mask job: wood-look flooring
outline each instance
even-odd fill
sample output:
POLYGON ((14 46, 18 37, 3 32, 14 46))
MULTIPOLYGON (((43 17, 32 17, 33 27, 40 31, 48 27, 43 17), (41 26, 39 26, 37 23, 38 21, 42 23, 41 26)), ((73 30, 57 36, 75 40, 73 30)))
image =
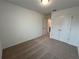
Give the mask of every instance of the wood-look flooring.
POLYGON ((77 48, 68 44, 52 39, 49 39, 49 35, 45 35, 40 37, 39 37, 35 39, 22 43, 15 46, 10 47, 3 50, 3 55, 2 59, 78 59, 77 48))

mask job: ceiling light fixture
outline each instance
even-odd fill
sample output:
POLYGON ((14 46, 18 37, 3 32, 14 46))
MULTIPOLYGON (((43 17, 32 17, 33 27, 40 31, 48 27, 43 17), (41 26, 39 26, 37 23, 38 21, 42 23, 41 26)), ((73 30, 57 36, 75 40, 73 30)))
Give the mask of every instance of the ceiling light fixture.
POLYGON ((49 2, 49 0, 41 0, 41 1, 43 5, 47 5, 49 2))

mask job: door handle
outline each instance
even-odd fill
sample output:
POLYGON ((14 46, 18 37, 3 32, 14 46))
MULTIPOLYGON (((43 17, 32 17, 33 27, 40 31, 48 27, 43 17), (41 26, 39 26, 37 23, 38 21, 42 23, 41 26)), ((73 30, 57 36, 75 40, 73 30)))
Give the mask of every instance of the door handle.
POLYGON ((60 29, 58 29, 58 31, 63 31, 60 29))

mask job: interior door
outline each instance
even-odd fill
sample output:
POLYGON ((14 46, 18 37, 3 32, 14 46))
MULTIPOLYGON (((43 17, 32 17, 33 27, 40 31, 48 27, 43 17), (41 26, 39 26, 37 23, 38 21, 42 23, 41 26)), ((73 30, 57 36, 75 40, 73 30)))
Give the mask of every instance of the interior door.
POLYGON ((68 16, 64 15, 62 16, 55 14, 54 14, 52 19, 53 19, 52 23, 53 21, 53 31, 52 29, 53 33, 53 38, 59 40, 59 41, 68 42, 70 38, 70 34, 71 26, 71 17, 67 15, 68 16))
POLYGON ((59 31, 60 30, 59 34, 60 33, 59 41, 60 40, 61 41, 68 42, 70 38, 70 34, 71 26, 71 20, 70 16, 61 16, 59 19, 61 20, 60 27, 59 31))
POLYGON ((53 38, 57 40, 59 40, 60 36, 60 30, 59 32, 61 21, 59 20, 59 16, 58 16, 54 14, 52 18, 53 19, 52 23, 53 21, 53 29, 52 30, 53 34, 53 38))
POLYGON ((70 45, 78 46, 79 48, 79 15, 78 17, 77 12, 75 15, 70 18, 72 18, 71 29, 70 39, 68 43, 72 44, 70 45))
POLYGON ((58 40, 59 38, 59 34, 58 27, 59 29, 58 21, 59 23, 58 18, 55 14, 54 14, 52 18, 52 23, 53 21, 52 25, 53 24, 52 30, 51 30, 53 34, 52 35, 54 39, 58 40))

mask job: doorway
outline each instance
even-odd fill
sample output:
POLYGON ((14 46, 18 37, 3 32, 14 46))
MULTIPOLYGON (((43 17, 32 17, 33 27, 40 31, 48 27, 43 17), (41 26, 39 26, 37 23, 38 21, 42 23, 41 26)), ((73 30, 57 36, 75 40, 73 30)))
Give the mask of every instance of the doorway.
POLYGON ((46 16, 45 18, 44 16, 43 25, 43 35, 48 34, 50 34, 51 28, 51 20, 50 16, 46 16))
POLYGON ((50 34, 51 28, 51 18, 49 16, 48 21, 48 31, 50 34))

